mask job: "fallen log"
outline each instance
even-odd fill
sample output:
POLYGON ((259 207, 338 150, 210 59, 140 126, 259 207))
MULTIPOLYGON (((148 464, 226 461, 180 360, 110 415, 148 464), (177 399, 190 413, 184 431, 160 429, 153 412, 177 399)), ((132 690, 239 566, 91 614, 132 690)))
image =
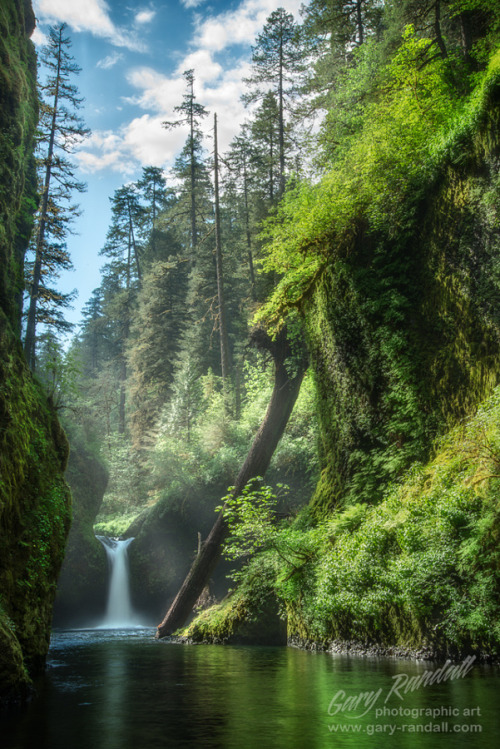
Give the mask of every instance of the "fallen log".
MULTIPOLYGON (((274 341, 260 328, 253 332, 252 339, 255 345, 270 352, 274 360, 275 369, 273 390, 266 414, 252 444, 235 482, 232 497, 238 497, 250 479, 264 475, 267 469, 294 407, 307 366, 306 354, 303 346, 299 346, 299 351, 292 350, 285 328, 280 332, 274 341)), ((228 527, 222 511, 218 516, 207 538, 201 545, 189 572, 164 618, 157 628, 156 638, 160 639, 171 634, 185 624, 220 558, 223 544, 228 532, 228 527)))

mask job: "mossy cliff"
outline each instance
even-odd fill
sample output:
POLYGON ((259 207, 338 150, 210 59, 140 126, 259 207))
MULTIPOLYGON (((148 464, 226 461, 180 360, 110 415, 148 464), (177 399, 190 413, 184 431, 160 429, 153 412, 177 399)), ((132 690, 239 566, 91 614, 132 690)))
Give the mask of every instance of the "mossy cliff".
MULTIPOLYGON (((303 515, 293 526, 283 527, 272 548, 252 559, 235 593, 223 603, 200 614, 183 634, 194 641, 231 642, 251 625, 258 630, 270 598, 277 600, 287 624, 289 640, 300 645, 365 650, 376 648, 377 652, 420 653, 420 657, 459 656, 471 651, 485 657, 500 657, 500 508, 498 500, 500 456, 500 391, 498 387, 473 418, 455 428, 437 443, 435 457, 425 465, 416 464, 403 480, 385 491, 383 500, 375 505, 359 503, 332 514, 318 524, 311 525, 303 515)), ((261 635, 268 625, 264 616, 261 635)))
MULTIPOLYGON (((35 672, 42 666, 48 647, 57 576, 63 559, 65 544, 70 522, 70 493, 63 478, 68 452, 68 444, 54 410, 48 402, 42 389, 34 380, 26 365, 20 344, 0 309, 0 449, 1 453, 0 476, 0 567, 1 615, 4 622, 3 635, 8 634, 9 646, 13 653, 20 648, 25 664, 35 672)), ((19 681, 25 682, 25 675, 18 670, 19 658, 4 660, 4 647, 0 651, 1 696, 5 697, 17 688, 19 681)))
POLYGON ((0 149, 0 306, 17 333, 20 322, 20 300, 24 285, 23 272, 23 261, 33 222, 36 196, 36 183, 33 153, 33 136, 38 116, 38 99, 36 91, 36 57, 34 47, 29 38, 35 26, 35 19, 30 0, 5 0, 0 7, 0 120, 1 126, 0 149))
POLYGON ((7 0, 0 7, 0 341, 0 701, 21 698, 26 695, 30 682, 29 674, 41 669, 48 648, 54 595, 70 521, 70 494, 63 478, 68 452, 68 444, 53 408, 26 366, 18 335, 20 282, 23 252, 30 223, 29 203, 32 199, 31 170, 37 107, 34 48, 28 37, 35 25, 30 3, 7 0))
POLYGON ((498 547, 499 416, 500 330, 500 181, 500 52, 495 51, 475 91, 448 117, 449 103, 439 103, 448 118, 445 129, 434 131, 415 114, 410 127, 405 124, 404 91, 383 103, 345 159, 321 184, 298 192, 284 207, 276 226, 268 269, 277 269, 280 261, 287 270, 263 314, 273 324, 297 309, 304 322, 318 394, 322 475, 307 512, 269 536, 271 543, 251 560, 232 599, 196 618, 185 634, 194 639, 223 640, 234 636, 245 623, 258 618, 263 594, 276 596, 294 642, 328 644, 336 640, 453 654, 469 651, 500 655, 500 559, 498 547), (363 148, 364 136, 369 147, 374 132, 380 135, 379 150, 363 148))
POLYGON ((334 250, 319 282, 303 309, 317 389, 323 475, 312 503, 319 516, 337 505, 357 501, 378 502, 385 487, 415 460, 426 460, 433 438, 473 411, 500 380, 500 287, 498 281, 499 234, 497 208, 500 198, 498 167, 500 155, 500 72, 496 71, 475 122, 456 139, 439 165, 439 170, 410 198, 404 228, 389 225, 374 229, 360 223, 353 227, 354 240, 341 258, 334 250))

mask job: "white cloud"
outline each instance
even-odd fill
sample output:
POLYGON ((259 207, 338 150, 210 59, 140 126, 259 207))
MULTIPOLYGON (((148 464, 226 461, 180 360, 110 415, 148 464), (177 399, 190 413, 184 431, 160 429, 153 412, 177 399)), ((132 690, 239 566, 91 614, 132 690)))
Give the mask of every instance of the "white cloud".
MULTIPOLYGON (((178 116, 173 109, 180 104, 186 91, 186 83, 182 71, 193 68, 195 72, 195 93, 198 102, 204 105, 211 114, 203 122, 203 128, 207 135, 212 132, 214 111, 218 114, 219 146, 221 151, 226 150, 248 114, 241 102, 242 79, 249 76, 251 65, 248 47, 255 39, 271 12, 281 5, 279 0, 245 0, 236 9, 203 20, 197 19, 194 36, 188 52, 171 75, 166 75, 151 67, 143 66, 130 69, 126 75, 128 83, 137 91, 136 95, 124 99, 128 104, 140 107, 146 113, 135 118, 115 133, 98 133, 93 135, 91 141, 87 140, 79 155, 82 169, 89 171, 110 168, 128 175, 139 166, 153 165, 166 168, 172 165, 187 136, 187 126, 167 130, 161 126, 163 121, 175 121, 178 116), (225 69, 218 56, 222 50, 241 43, 248 51, 225 69)), ((296 13, 303 0, 288 0, 286 10, 296 13)), ((194 0, 184 0, 184 4, 189 3, 194 0)), ((205 146, 210 150, 210 141, 205 146)))
POLYGON ((140 25, 150 23, 154 19, 156 15, 156 11, 152 9, 147 9, 137 12, 134 19, 136 24, 140 25))
POLYGON ((124 54, 119 52, 115 52, 110 55, 106 56, 107 57, 101 59, 96 63, 96 67, 102 69, 106 70, 112 68, 115 64, 124 59, 124 54))
POLYGON ((62 0, 34 0, 34 8, 36 16, 44 23, 67 23, 73 31, 80 32, 86 31, 103 38, 107 39, 116 46, 123 47, 137 51, 143 51, 145 47, 141 41, 135 38, 133 34, 125 29, 115 26, 109 14, 109 7, 105 0, 78 0, 74 1, 62 0))
MULTIPOLYGON (((244 59, 225 72, 221 65, 213 60, 209 52, 199 49, 184 58, 173 77, 167 77, 151 68, 143 67, 130 70, 127 77, 130 84, 140 91, 139 95, 128 100, 146 110, 157 112, 158 116, 147 120, 148 127, 153 127, 156 121, 175 121, 178 116, 173 109, 180 104, 186 91, 186 82, 182 75, 183 70, 195 68, 195 94, 198 102, 204 105, 212 116, 217 111, 219 124, 219 140, 221 150, 226 149, 246 116, 246 112, 240 100, 242 78, 249 74, 250 68, 248 61, 244 59)), ((204 120, 203 128, 207 132, 211 130, 213 120, 211 116, 204 120)), ((182 137, 178 145, 181 146, 187 135, 187 128, 180 128, 172 132, 182 133, 182 137)), ((142 117, 138 119, 135 125, 147 123, 142 117)))
POLYGON ((42 32, 38 26, 36 26, 31 36, 31 40, 33 41, 36 46, 41 46, 47 44, 49 38, 42 32))
POLYGON ((143 165, 151 165, 160 167, 172 164, 175 157, 184 142, 184 135, 178 131, 167 131, 162 126, 163 117, 153 117, 146 114, 139 118, 135 118, 126 128, 124 139, 125 148, 143 165))
POLYGON ((204 0, 181 0, 182 5, 187 9, 189 9, 197 7, 206 1, 204 0))
MULTIPOLYGON (((237 8, 206 19, 199 17, 197 21, 194 42, 196 46, 207 50, 220 51, 236 44, 252 44, 271 13, 284 3, 276 0, 245 0, 237 8)), ((296 16, 302 4, 302 0, 287 0, 285 9, 296 16)))
POLYGON ((134 119, 117 132, 109 131, 94 131, 90 137, 75 155, 83 172, 93 173, 106 169, 110 169, 125 176, 131 176, 138 166, 150 165, 162 167, 172 164, 184 140, 184 134, 176 130, 167 132, 162 126, 162 117, 145 114, 140 117, 134 119))
POLYGON ((142 67, 130 70, 127 75, 127 79, 130 84, 140 91, 140 95, 127 99, 128 103, 133 103, 146 110, 151 110, 171 116, 174 106, 179 104, 185 91, 185 81, 180 77, 170 78, 148 67, 142 67))
POLYGON ((218 79, 223 74, 223 66, 214 60, 210 51, 205 49, 199 49, 187 55, 183 60, 181 66, 178 66, 178 72, 192 69, 195 71, 195 78, 198 85, 207 83, 218 79), (180 69, 182 66, 182 71, 180 69))

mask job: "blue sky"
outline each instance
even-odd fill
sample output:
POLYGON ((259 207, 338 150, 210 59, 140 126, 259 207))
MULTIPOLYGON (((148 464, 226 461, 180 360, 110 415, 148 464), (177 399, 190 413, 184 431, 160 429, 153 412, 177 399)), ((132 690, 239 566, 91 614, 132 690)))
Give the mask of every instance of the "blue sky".
MULTIPOLYGON (((78 234, 69 238, 68 245, 76 271, 63 276, 59 282, 62 291, 78 288, 79 296, 67 318, 76 323, 80 321, 80 309, 100 282, 100 268, 104 260, 97 255, 104 243, 110 219, 109 197, 124 183, 137 179, 143 166, 152 165, 162 167, 167 175, 188 134, 181 128, 168 131, 161 127, 161 121, 175 119, 173 108, 181 102, 185 89, 183 70, 195 69, 195 92, 199 102, 218 115, 220 150, 225 150, 247 115, 239 98, 244 88, 241 81, 250 71, 251 47, 270 13, 280 6, 293 13, 296 19, 303 0, 212 0, 155 0, 139 3, 104 0, 32 0, 38 24, 32 38, 37 46, 43 43, 50 24, 66 22, 73 43, 72 54, 82 70, 76 82, 85 100, 83 116, 92 133, 75 154, 79 175, 88 185, 87 193, 77 197, 83 212, 75 227, 78 234)), ((206 119, 207 133, 212 124, 206 119)))

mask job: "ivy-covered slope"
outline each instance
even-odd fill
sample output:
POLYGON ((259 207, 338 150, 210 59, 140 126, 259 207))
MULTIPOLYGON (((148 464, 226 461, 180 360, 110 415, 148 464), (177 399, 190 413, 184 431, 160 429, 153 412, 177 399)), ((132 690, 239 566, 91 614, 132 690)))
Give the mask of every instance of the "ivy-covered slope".
POLYGON ((276 326, 297 310, 304 322, 317 387, 322 474, 308 510, 293 524, 262 534, 262 520, 255 520, 255 536, 264 538, 262 552, 251 561, 234 595, 220 606, 201 614, 186 631, 192 639, 219 640, 234 636, 246 622, 258 619, 270 596, 279 599, 291 638, 327 642, 337 639, 454 653, 472 649, 496 654, 500 652, 498 524, 499 411, 497 386, 500 372, 500 179, 500 51, 492 51, 488 65, 460 95, 445 83, 445 69, 439 60, 422 67, 419 56, 423 44, 409 28, 388 67, 386 82, 378 100, 368 108, 363 126, 339 154, 333 169, 316 185, 300 185, 286 196, 269 231, 269 253, 264 267, 282 273, 280 283, 259 315, 276 326), (436 437, 449 433, 437 447, 436 437))
POLYGON ((294 643, 348 644, 359 643, 366 647, 398 648, 399 653, 418 650, 423 655, 445 654, 455 656, 471 651, 498 657, 500 653, 500 512, 498 491, 500 484, 500 391, 498 387, 473 418, 456 427, 437 444, 435 457, 426 464, 415 464, 403 480, 386 490, 383 500, 374 506, 362 502, 336 512, 313 527, 307 527, 302 517, 295 525, 285 524, 271 535, 267 550, 253 558, 234 595, 220 605, 200 614, 184 633, 194 641, 231 641, 252 624, 257 628, 273 597, 280 604, 282 616, 287 619, 289 637, 294 643))
POLYGON ((378 102, 368 111, 364 128, 319 185, 301 186, 285 200, 273 228, 266 268, 285 271, 279 286, 260 314, 275 323, 297 308, 303 317, 318 394, 322 478, 312 502, 318 516, 341 503, 380 500, 384 487, 416 460, 427 459, 433 438, 473 411, 498 382, 500 367, 499 199, 500 52, 491 55, 490 63, 468 95, 461 97, 443 85, 444 70, 416 64, 422 41, 416 41, 409 30, 388 68, 389 81, 378 102))
POLYGON ((28 37, 35 24, 30 2, 6 0, 0 6, 0 340, 0 701, 23 698, 31 681, 27 671, 34 672, 42 666, 48 647, 54 595, 70 520, 70 494, 63 477, 68 451, 68 445, 53 408, 27 368, 17 333, 19 314, 18 300, 23 251, 30 222, 29 204, 32 194, 30 174, 37 106, 34 48, 28 37))

